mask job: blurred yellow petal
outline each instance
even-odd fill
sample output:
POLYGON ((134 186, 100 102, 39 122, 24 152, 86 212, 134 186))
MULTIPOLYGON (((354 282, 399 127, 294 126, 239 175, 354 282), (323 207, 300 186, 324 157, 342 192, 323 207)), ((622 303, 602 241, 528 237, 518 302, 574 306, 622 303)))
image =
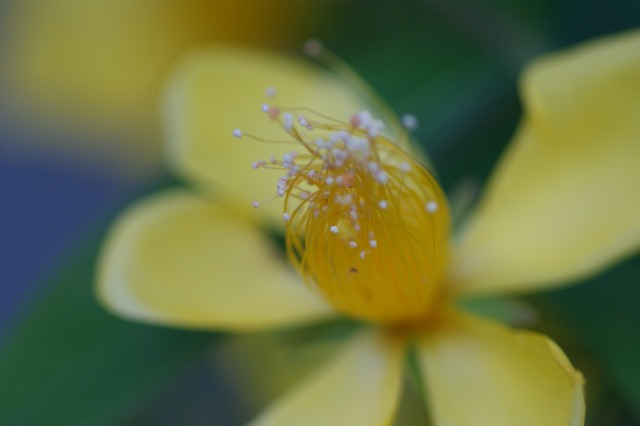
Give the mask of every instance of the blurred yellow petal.
POLYGON ((389 424, 395 411, 399 395, 404 357, 403 341, 372 332, 366 332, 355 337, 345 345, 344 350, 331 361, 297 387, 270 406, 249 425, 254 426, 271 426, 294 425, 315 426, 338 425, 361 425, 372 426, 389 424))
POLYGON ((560 349, 546 337, 532 332, 515 331, 492 321, 455 313, 451 313, 447 320, 422 336, 418 344, 418 356, 433 418, 436 425, 459 426, 498 426, 583 425, 584 416, 583 377, 571 365, 560 349))
POLYGON ((452 279, 463 293, 480 293, 523 290, 557 285, 574 281, 601 270, 638 249, 640 240, 640 30, 599 40, 571 50, 546 57, 533 63, 527 70, 522 85, 525 108, 524 122, 489 186, 476 214, 458 239, 452 269, 452 279))
POLYGON ((303 283, 278 254, 267 238, 226 210, 185 191, 174 190, 162 193, 138 203, 121 217, 110 234, 99 266, 98 295, 104 304, 120 315, 152 323, 214 329, 248 330, 261 329, 320 319, 334 313, 321 299, 314 298, 303 283))
MULTIPOLYGON (((107 138, 70 137, 57 139, 51 155, 58 155, 63 147, 103 164, 106 153, 120 160, 117 164, 127 163, 132 172, 159 170, 162 151, 158 138, 157 101, 168 71, 177 59, 195 47, 223 42, 298 46, 305 37, 295 35, 313 30, 318 20, 310 19, 321 7, 323 14, 338 6, 276 0, 267 2, 252 0, 141 0, 133 1, 121 0, 90 2, 79 0, 30 0, 3 4, 0 45, 0 68, 7 91, 14 92, 15 102, 10 104, 13 114, 17 103, 29 117, 29 121, 54 125, 51 121, 78 129, 118 136, 107 138)), ((48 149, 52 138, 31 138, 36 142, 42 140, 40 148, 48 149)))
MULTIPOLYGON (((184 60, 171 81, 165 97, 165 121, 169 162, 183 175, 238 201, 240 207, 250 209, 252 200, 266 200, 276 195, 276 182, 282 171, 252 171, 251 164, 258 160, 268 160, 272 156, 282 158, 283 154, 301 147, 288 143, 270 143, 256 141, 247 137, 235 139, 231 136, 235 128, 262 138, 276 140, 290 140, 283 129, 268 118, 261 108, 261 104, 272 102, 264 96, 266 89, 272 87, 276 89, 276 98, 272 101, 276 105, 289 108, 307 107, 337 119, 348 121, 350 116, 364 108, 364 104, 349 86, 333 73, 324 70, 310 62, 279 54, 229 48, 216 48, 195 53, 184 60)), ((268 219, 277 224, 282 222, 282 203, 274 202, 263 206, 257 213, 262 220, 268 219)), ((383 117, 388 123, 395 125, 396 117, 383 117)))

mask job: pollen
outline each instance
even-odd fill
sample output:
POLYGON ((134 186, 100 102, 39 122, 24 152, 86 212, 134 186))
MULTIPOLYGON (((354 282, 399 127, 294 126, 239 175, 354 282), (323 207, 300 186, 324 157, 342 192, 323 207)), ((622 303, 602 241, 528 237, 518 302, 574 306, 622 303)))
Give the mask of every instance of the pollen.
POLYGON ((340 311, 355 318, 378 323, 400 323, 419 320, 427 316, 441 289, 447 258, 447 240, 449 229, 449 213, 443 193, 432 174, 423 166, 384 135, 384 124, 365 110, 343 120, 335 119, 305 108, 292 109, 268 106, 268 117, 280 125, 296 148, 281 157, 255 161, 253 168, 278 169, 282 174, 275 182, 275 199, 283 197, 287 253, 308 284, 314 288, 340 311))

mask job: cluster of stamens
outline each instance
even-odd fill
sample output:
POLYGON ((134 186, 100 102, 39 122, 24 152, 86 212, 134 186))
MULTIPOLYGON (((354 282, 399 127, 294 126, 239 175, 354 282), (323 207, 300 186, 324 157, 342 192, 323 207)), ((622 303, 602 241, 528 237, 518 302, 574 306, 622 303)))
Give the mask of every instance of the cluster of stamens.
MULTIPOLYGON (((434 241, 443 238, 436 230, 439 221, 442 196, 430 173, 383 135, 384 125, 365 110, 353 115, 346 121, 337 120, 305 108, 290 109, 264 104, 261 109, 290 136, 300 149, 290 151, 278 158, 261 159, 252 164, 253 169, 276 169, 282 173, 276 184, 275 198, 284 197, 283 221, 287 222, 286 238, 288 253, 293 261, 310 281, 331 299, 337 287, 351 285, 350 295, 338 297, 337 306, 347 310, 355 303, 364 305, 350 310, 356 315, 370 319, 387 321, 400 315, 394 307, 379 298, 391 300, 416 298, 425 301, 424 289, 401 289, 395 281, 405 279, 405 273, 414 274, 421 286, 429 287, 437 250, 434 241), (377 264, 385 258, 401 268, 398 274, 377 264), (386 289, 375 280, 388 280, 386 289)), ((236 128, 233 136, 240 137, 244 134, 236 128)), ((259 207, 263 202, 253 201, 253 207, 259 207)), ((410 308, 410 316, 416 316, 415 308, 410 308)))

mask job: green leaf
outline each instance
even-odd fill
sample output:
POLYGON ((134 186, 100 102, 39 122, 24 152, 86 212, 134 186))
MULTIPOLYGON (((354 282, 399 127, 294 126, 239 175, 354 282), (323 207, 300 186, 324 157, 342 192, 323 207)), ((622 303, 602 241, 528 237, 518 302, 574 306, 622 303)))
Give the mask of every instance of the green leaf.
POLYGON ((48 283, 49 291, 27 314, 13 334, 0 358, 0 423, 10 425, 96 425, 119 424, 137 407, 153 398, 171 378, 183 372, 184 368, 208 350, 217 337, 208 333, 186 332, 133 324, 113 317, 99 306, 93 296, 94 263, 99 249, 101 238, 95 238, 85 246, 56 279, 48 283))

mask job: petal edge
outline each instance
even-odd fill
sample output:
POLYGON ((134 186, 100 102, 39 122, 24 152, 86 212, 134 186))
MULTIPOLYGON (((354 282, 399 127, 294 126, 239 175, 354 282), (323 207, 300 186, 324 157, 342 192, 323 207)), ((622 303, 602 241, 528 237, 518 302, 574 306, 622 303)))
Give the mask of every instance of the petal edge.
POLYGON ((532 332, 511 330, 507 327, 492 321, 453 312, 447 315, 442 324, 419 339, 418 352, 424 381, 427 385, 435 424, 457 426, 493 426, 582 425, 584 421, 584 381, 582 375, 572 367, 568 359, 555 343, 544 336, 532 332))
POLYGON ((314 297, 267 239, 250 225, 219 206, 184 190, 170 190, 144 199, 124 213, 115 224, 103 248, 98 269, 97 295, 102 303, 116 313, 125 317, 153 323, 194 328, 243 331, 268 328, 321 319, 336 314, 322 299, 314 297))
POLYGON ((491 180, 477 211, 460 234, 453 255, 452 278, 463 294, 518 292, 567 284, 598 272, 640 248, 640 200, 637 189, 640 185, 640 102, 640 31, 635 31, 599 40, 536 61, 527 69, 523 81, 523 94, 526 112, 524 121, 491 180))
POLYGON ((345 346, 341 353, 297 387, 269 407, 252 422, 249 426, 269 426, 292 425, 319 426, 332 425, 354 425, 381 426, 390 424, 399 397, 404 345, 399 339, 372 332, 364 332, 354 337, 345 346))

